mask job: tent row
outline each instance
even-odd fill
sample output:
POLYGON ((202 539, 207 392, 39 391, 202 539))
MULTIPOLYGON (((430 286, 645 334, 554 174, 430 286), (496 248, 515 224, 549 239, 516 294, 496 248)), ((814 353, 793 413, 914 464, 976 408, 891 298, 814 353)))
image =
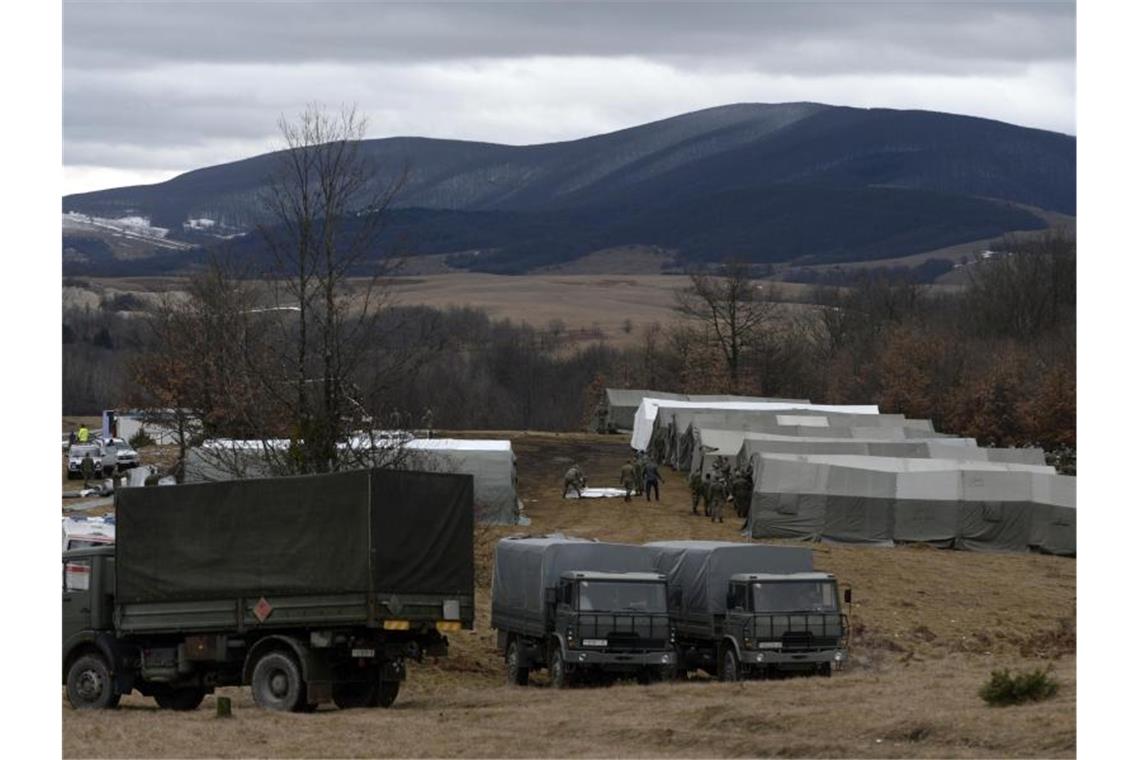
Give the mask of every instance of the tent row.
POLYGON ((1065 555, 1076 555, 1076 507, 1075 478, 1057 475, 1052 467, 1002 462, 849 455, 802 455, 763 453, 753 456, 754 487, 746 530, 754 538, 774 537, 890 545, 899 542, 921 542, 941 547, 972 550, 1035 551, 1065 555))
POLYGON ((1039 448, 991 448, 978 445, 976 439, 938 432, 930 420, 881 413, 875 405, 819 405, 808 402, 759 400, 698 401, 643 396, 632 425, 631 446, 686 474, 710 474, 729 465, 751 474, 753 487, 747 530, 753 538, 792 538, 884 544, 920 541, 947 548, 1075 554, 1075 478, 1058 475, 1039 448))
POLYGON ((782 399, 727 395, 681 394, 646 390, 614 389, 606 388, 603 404, 603 421, 604 429, 619 432, 632 432, 637 411, 643 399, 649 398, 673 401, 700 402, 748 402, 785 401, 808 403, 806 399, 782 399))
MULTIPOLYGON (((350 445, 354 452, 373 452, 376 465, 393 466, 402 469, 446 473, 469 474, 474 478, 475 518, 483 523, 514 524, 520 520, 520 505, 517 494, 517 478, 516 459, 509 440, 483 440, 395 437, 381 434, 353 441, 350 445)), ((197 482, 273 476, 270 460, 288 450, 288 441, 255 441, 211 440, 188 450, 185 470, 185 482, 197 482)))

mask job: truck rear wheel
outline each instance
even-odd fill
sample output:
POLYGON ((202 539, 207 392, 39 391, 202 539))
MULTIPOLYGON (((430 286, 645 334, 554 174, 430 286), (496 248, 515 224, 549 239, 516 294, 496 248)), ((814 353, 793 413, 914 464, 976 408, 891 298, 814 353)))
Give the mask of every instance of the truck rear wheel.
POLYGON ((383 708, 388 708, 392 706, 396 700, 400 689, 400 681, 381 681, 379 685, 378 696, 378 705, 383 708))
POLYGON ((254 669, 251 680, 251 691, 255 702, 262 708, 280 711, 296 711, 303 706, 305 690, 299 666, 292 657, 282 651, 273 651, 266 654, 259 659, 254 669))
POLYGON ((67 697, 74 709, 111 709, 118 705, 121 696, 115 692, 112 676, 106 661, 102 655, 93 653, 79 657, 68 670, 67 685, 67 697))
POLYGON ((334 684, 332 688, 332 698, 335 705, 340 709, 350 709, 375 707, 378 703, 379 680, 371 680, 367 682, 339 682, 334 684))
POLYGON ((529 668, 521 666, 521 654, 519 645, 517 640, 512 640, 508 646, 506 657, 507 678, 509 684, 520 686, 527 686, 529 679, 529 668))
POLYGON ((570 684, 570 677, 560 648, 556 647, 551 657, 551 662, 549 670, 550 674, 551 685, 558 689, 567 688, 570 684))
POLYGON ((734 648, 730 645, 724 645, 721 660, 721 666, 719 670, 720 680, 726 682, 734 682, 740 679, 739 664, 734 648))
POLYGON ((199 687, 184 687, 157 692, 153 695, 156 702, 160 708, 177 711, 189 711, 196 710, 201 704, 205 695, 205 690, 199 687))

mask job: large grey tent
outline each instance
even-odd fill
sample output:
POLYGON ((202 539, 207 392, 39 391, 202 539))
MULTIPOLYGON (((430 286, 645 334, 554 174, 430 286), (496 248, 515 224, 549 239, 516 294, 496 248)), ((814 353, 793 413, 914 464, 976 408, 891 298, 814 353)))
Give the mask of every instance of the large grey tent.
POLYGON ((753 456, 761 454, 833 455, 852 455, 999 462, 1046 466, 1043 449, 1037 448, 1000 448, 978 447, 974 438, 913 439, 890 441, 866 438, 799 437, 745 433, 737 447, 733 433, 723 433, 711 440, 720 447, 706 452, 713 456, 727 456, 730 449, 736 448, 737 454, 734 464, 741 467, 750 465, 753 456))
MULTIPOLYGON (((502 440, 426 439, 404 439, 378 438, 391 448, 377 449, 379 458, 388 458, 400 469, 442 473, 468 474, 474 477, 474 506, 476 519, 482 522, 501 524, 518 523, 519 512, 516 465, 510 441, 502 440)), ((288 441, 243 441, 222 440, 210 441, 189 450, 185 470, 187 482, 222 481, 236 478, 265 477, 273 475, 262 452, 265 447, 280 451, 287 449, 288 441)), ((364 449, 368 442, 363 439, 358 448, 364 449)))
POLYGON ((702 455, 706 449, 735 448, 728 455, 733 456, 739 452, 739 442, 746 433, 756 432, 803 436, 835 435, 845 437, 862 437, 889 440, 929 439, 947 437, 935 431, 930 421, 923 419, 908 419, 901 415, 846 414, 807 411, 794 413, 770 412, 753 412, 734 414, 673 414, 675 425, 666 429, 665 435, 673 438, 672 447, 666 439, 664 450, 672 454, 666 461, 682 471, 693 471, 702 468, 702 455), (680 430, 687 419, 689 423, 686 429, 680 430))
POLYGON ((659 399, 645 398, 638 409, 630 442, 631 447, 638 450, 649 450, 655 429, 677 427, 673 420, 678 412, 719 412, 723 413, 778 412, 794 416, 799 412, 811 411, 877 415, 879 411, 876 405, 820 405, 796 402, 694 402, 664 401, 659 399))
POLYGON ((939 546, 973 550, 1040 551, 1057 554, 1075 554, 1075 481, 1044 466, 942 459, 920 459, 841 455, 760 454, 752 458, 757 469, 747 532, 755 538, 778 537, 865 543, 924 542, 939 546))
POLYGON ((689 418, 688 427, 683 432, 677 429, 670 432, 676 437, 672 449, 674 453, 670 463, 684 471, 694 471, 702 468, 702 457, 706 452, 736 457, 745 436, 754 431, 766 432, 775 429, 784 434, 802 436, 823 436, 834 430, 852 431, 843 437, 865 432, 867 438, 887 440, 921 440, 948 437, 934 431, 931 421, 923 419, 908 419, 901 415, 867 415, 824 413, 817 412, 790 414, 767 412, 757 412, 732 416, 715 414, 677 415, 673 418, 681 425, 689 418))

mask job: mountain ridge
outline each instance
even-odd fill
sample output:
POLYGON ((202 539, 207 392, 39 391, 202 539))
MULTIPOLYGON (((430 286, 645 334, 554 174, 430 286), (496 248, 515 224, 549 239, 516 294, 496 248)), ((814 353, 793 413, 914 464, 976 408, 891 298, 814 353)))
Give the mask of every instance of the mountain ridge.
MULTIPOLYGON (((858 260, 914 252, 1044 224, 1016 203, 1067 214, 1075 213, 1075 137, 988 119, 927 111, 851 107, 799 102, 776 104, 741 103, 715 107, 575 140, 521 146, 406 136, 362 140, 360 154, 377 167, 375 190, 393 182, 404 166, 411 166, 407 183, 392 209, 408 239, 450 236, 415 227, 416 209, 448 212, 432 222, 450 225, 455 249, 422 252, 447 253, 485 247, 493 249, 479 264, 495 260, 504 271, 521 271, 579 257, 601 247, 640 244, 676 248, 684 261, 717 260, 718 252, 757 261, 785 260, 797 249, 821 261, 858 260), (462 235, 473 223, 462 216, 497 211, 495 234, 462 235), (821 211, 834 215, 837 234, 820 235, 821 211), (713 198, 733 199, 719 216, 709 204, 713 198)), ((256 202, 277 152, 186 172, 165 182, 64 196, 62 209, 98 217, 143 216, 176 239, 209 244, 201 228, 186 230, 187 220, 206 219, 230 233, 248 231, 263 220, 256 202)), ((239 246, 256 256, 248 241, 239 246)))

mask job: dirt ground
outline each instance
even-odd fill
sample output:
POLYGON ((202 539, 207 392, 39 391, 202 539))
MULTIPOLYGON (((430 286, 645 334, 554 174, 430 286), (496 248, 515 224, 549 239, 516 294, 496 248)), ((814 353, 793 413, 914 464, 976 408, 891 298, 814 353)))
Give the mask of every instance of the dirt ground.
POLYGON ((213 696, 194 714, 165 713, 137 694, 124 698, 120 710, 102 713, 75 712, 63 701, 63 748, 67 757, 365 757, 370 756, 557 757, 562 756, 1073 757, 1076 745, 1075 560, 1034 555, 969 553, 898 547, 813 546, 816 565, 853 586, 851 665, 833 677, 721 684, 701 675, 686 683, 580 688, 559 692, 546 688, 540 674, 528 688, 508 687, 489 623, 490 562, 496 540, 504 535, 560 531, 581 536, 630 541, 679 538, 741 539, 737 517, 718 525, 690 514, 688 495, 680 476, 666 470, 661 501, 561 500, 561 475, 573 460, 582 465, 592 486, 614 485, 628 446, 619 436, 510 433, 518 458, 520 492, 531 527, 477 527, 477 630, 453 635, 450 656, 410 667, 407 681, 393 709, 340 711, 327 705, 312 715, 274 714, 256 709, 246 689, 220 690, 235 702, 232 720, 215 719, 213 696), (1061 686, 1056 697, 1041 703, 1005 708, 988 708, 976 693, 993 669, 1049 668, 1061 686))

